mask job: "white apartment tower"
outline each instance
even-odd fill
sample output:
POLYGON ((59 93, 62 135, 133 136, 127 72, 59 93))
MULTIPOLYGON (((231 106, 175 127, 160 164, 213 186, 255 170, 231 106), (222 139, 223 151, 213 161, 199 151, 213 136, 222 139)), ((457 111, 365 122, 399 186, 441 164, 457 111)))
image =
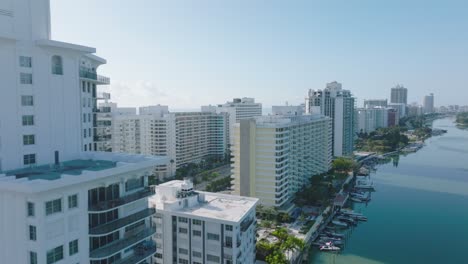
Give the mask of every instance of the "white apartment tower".
POLYGON ((0 164, 0 171, 43 164, 53 163, 58 160, 71 159, 77 152, 95 150, 94 133, 97 85, 110 83, 108 78, 97 75, 97 68, 107 61, 94 55, 97 49, 89 47, 52 40, 50 36, 50 19, 49 0, 0 0, 0 77, 3 89, 0 98, 0 164))
POLYGON ((434 96, 432 92, 431 94, 424 96, 423 105, 423 110, 425 114, 432 113, 434 112, 434 96))
POLYGON ((151 107, 140 108, 140 115, 114 115, 112 123, 112 148, 114 152, 123 152, 152 155, 164 156, 168 156, 170 162, 166 165, 159 167, 156 172, 159 178, 172 177, 175 173, 176 169, 191 163, 197 163, 209 157, 226 158, 228 147, 228 113, 198 112, 178 112, 170 113, 166 106, 153 106, 151 107))
POLYGON ((241 121, 235 125, 234 134, 234 145, 231 146, 233 183, 234 193, 238 195, 259 198, 261 203, 267 206, 273 206, 285 210, 289 210, 294 193, 307 184, 312 176, 328 171, 330 167, 332 156, 332 119, 319 114, 312 115, 292 116, 266 116, 241 121))
POLYGON ((258 199, 216 193, 200 192, 193 191, 193 184, 189 181, 170 181, 157 186, 155 195, 150 198, 151 207, 156 209, 154 220, 156 231, 154 238, 156 246, 156 252, 153 259, 155 263, 190 263, 194 264, 215 263, 229 264, 236 263, 255 263, 256 225, 255 209, 258 199))
POLYGON ((326 88, 322 90, 309 90, 308 95, 306 98, 306 113, 311 113, 318 112, 333 119, 332 127, 333 133, 333 156, 339 157, 352 155, 354 149, 355 127, 355 99, 349 90, 343 90, 341 84, 335 81, 336 82, 327 83, 326 88))
POLYGON ((149 219, 153 212, 148 206, 147 197, 152 193, 148 188, 148 176, 156 166, 167 162, 166 158, 90 151, 97 148, 95 142, 97 85, 109 83, 110 79, 97 75, 96 68, 107 61, 94 55, 94 48, 51 40, 50 35, 50 12, 48 0, 0 0, 0 78, 2 82, 2 94, 0 103, 0 263, 50 264, 55 263, 139 263, 150 260, 155 248, 151 238, 154 230, 149 219))

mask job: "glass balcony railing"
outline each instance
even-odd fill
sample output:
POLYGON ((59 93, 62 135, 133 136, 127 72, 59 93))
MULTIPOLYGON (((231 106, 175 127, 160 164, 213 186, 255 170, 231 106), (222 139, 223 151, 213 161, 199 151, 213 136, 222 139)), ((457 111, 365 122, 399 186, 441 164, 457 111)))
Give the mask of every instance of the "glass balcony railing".
POLYGON ((156 246, 153 244, 152 246, 146 247, 142 246, 138 247, 135 248, 134 254, 130 256, 120 260, 119 260, 113 263, 116 264, 134 264, 139 263, 144 260, 153 255, 156 251, 156 246))
POLYGON ((90 236, 91 235, 102 235, 110 233, 116 230, 129 225, 133 223, 155 214, 155 209, 153 208, 148 208, 131 215, 116 220, 94 228, 89 231, 90 236))
POLYGON ((110 78, 103 76, 99 75, 96 73, 91 71, 84 68, 81 68, 79 72, 80 79, 81 78, 83 78, 93 80, 100 84, 102 84, 106 85, 110 84, 110 78))
POLYGON ((149 189, 151 188, 146 188, 142 190, 126 196, 111 200, 99 202, 97 204, 93 204, 89 206, 88 211, 94 212, 105 211, 133 202, 147 197, 152 195, 154 193, 149 189))
MULTIPOLYGON (((147 228, 142 231, 131 236, 120 239, 105 246, 97 249, 90 252, 90 259, 95 260, 107 258, 119 252, 140 242, 150 237, 156 232, 156 228, 147 228)), ((131 263, 137 263, 135 262, 128 262, 131 263)))

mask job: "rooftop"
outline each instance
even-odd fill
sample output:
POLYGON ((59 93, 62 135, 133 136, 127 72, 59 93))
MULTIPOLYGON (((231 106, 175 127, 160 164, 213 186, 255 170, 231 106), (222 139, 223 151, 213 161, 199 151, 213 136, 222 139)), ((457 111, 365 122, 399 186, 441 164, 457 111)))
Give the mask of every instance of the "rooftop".
POLYGON ((58 165, 44 165, 36 167, 26 168, 14 170, 9 171, 5 172, 6 176, 15 176, 17 179, 26 178, 29 180, 37 180, 35 179, 50 180, 48 181, 60 179, 61 174, 65 174, 70 175, 77 176, 81 175, 84 170, 91 171, 99 171, 111 168, 116 167, 116 162, 105 160, 87 160, 77 159, 63 162, 58 165))

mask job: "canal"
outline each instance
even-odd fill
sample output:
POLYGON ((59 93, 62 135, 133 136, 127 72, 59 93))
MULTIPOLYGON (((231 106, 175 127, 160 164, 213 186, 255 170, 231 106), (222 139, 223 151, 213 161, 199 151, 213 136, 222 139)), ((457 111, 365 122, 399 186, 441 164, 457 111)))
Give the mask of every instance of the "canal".
POLYGON ((353 204, 354 210, 361 212, 368 217, 369 221, 361 224, 349 231, 344 249, 340 254, 318 252, 314 248, 311 253, 310 263, 370 264, 379 263, 423 263, 427 264, 436 263, 468 263, 467 249, 468 245, 468 130, 459 129, 455 126, 453 118, 435 120, 432 127, 449 130, 446 134, 428 139, 425 147, 415 153, 395 158, 389 163, 377 166, 377 171, 371 174, 371 179, 376 187, 376 192, 372 193, 372 201, 368 204, 353 204))

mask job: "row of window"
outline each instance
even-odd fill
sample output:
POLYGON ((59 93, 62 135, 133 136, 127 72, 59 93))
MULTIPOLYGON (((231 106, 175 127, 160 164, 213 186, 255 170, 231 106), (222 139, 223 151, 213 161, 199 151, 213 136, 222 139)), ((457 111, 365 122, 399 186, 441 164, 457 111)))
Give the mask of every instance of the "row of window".
MULTIPOLYGON (((51 73, 55 75, 63 75, 63 66, 62 59, 60 56, 54 55, 51 60, 51 73)), ((25 56, 21 56, 20 55, 19 60, 20 67, 27 68, 32 68, 32 58, 30 57, 25 56)), ((20 83, 23 84, 32 84, 33 80, 32 73, 25 73, 21 72, 20 75, 20 83)))
MULTIPOLYGON (((219 256, 215 256, 210 254, 207 254, 207 261, 216 263, 220 263, 220 258, 219 256)), ((181 264, 189 264, 189 262, 188 260, 183 258, 179 258, 178 263, 181 264)), ((202 263, 196 262, 194 260, 193 264, 200 264, 202 263)), ((181 249, 182 248, 179 248, 179 254, 181 249)), ((200 252, 200 256, 201 258, 201 254, 200 252)), ((195 253, 194 251, 193 253, 195 253)))
MULTIPOLYGON (((46 256, 46 263, 48 264, 52 264, 62 260, 64 257, 64 249, 63 245, 57 247, 47 251, 46 256)), ((69 242, 69 256, 76 255, 79 251, 78 243, 78 239, 69 242)), ((32 264, 36 264, 38 263, 38 259, 37 254, 36 252, 30 251, 29 254, 29 263, 32 264)))
MULTIPOLYGON (((62 199, 60 198, 58 199, 53 200, 45 202, 45 211, 46 215, 50 215, 56 213, 62 212, 62 199)), ((68 196, 68 207, 69 209, 78 208, 78 194, 76 194, 68 196)), ((34 217, 35 215, 35 204, 32 202, 27 202, 27 216, 30 217, 34 217)))

